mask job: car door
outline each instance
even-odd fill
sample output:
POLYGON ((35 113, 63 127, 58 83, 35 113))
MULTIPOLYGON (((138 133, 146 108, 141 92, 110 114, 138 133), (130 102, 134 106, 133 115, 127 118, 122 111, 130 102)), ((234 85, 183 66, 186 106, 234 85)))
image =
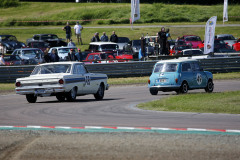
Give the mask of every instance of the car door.
POLYGON ((85 75, 84 76, 83 90, 85 94, 95 93, 95 89, 94 86, 96 85, 94 79, 93 81, 94 77, 94 74, 88 72, 84 64, 81 64, 80 69, 81 74, 85 75))
POLYGON ((81 72, 81 64, 76 64, 75 66, 74 64, 73 73, 71 79, 75 84, 73 85, 78 87, 78 89, 77 93, 80 94, 85 94, 83 87, 85 84, 85 77, 84 73, 81 72))
POLYGON ((181 82, 186 81, 187 81, 189 88, 193 88, 193 82, 194 80, 192 68, 190 63, 188 62, 183 62, 182 65, 181 81, 181 82))
POLYGON ((191 65, 193 69, 193 78, 194 76, 193 84, 194 88, 202 88, 206 87, 207 83, 207 77, 205 73, 201 67, 200 66, 198 62, 195 62, 191 63, 191 65))

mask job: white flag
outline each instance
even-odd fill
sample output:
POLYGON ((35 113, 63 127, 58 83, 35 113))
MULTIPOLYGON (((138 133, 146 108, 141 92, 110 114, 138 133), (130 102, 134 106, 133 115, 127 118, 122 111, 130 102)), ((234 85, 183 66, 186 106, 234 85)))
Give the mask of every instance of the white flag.
POLYGON ((229 21, 228 20, 228 0, 224 0, 224 4, 223 15, 223 22, 229 21))
POLYGON ((131 23, 132 23, 137 20, 140 19, 140 2, 139 1, 141 0, 131 0, 131 23))
POLYGON ((215 30, 217 18, 217 16, 213 16, 215 17, 212 17, 207 21, 205 29, 205 33, 204 46, 204 54, 207 54, 214 51, 214 44, 215 34, 215 30))

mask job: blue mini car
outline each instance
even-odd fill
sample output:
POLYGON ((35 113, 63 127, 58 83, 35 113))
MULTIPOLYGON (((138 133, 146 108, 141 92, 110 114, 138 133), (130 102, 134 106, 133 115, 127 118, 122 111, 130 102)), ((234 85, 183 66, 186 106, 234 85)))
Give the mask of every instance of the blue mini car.
POLYGON ((157 95, 159 90, 160 91, 166 92, 171 91, 175 91, 178 93, 187 93, 189 89, 190 90, 195 89, 205 89, 206 92, 212 92, 214 88, 213 80, 213 76, 211 72, 205 71, 201 68, 198 61, 196 60, 177 59, 175 60, 168 60, 160 61, 155 64, 154 68, 149 80, 148 81, 148 86, 151 94, 153 95, 157 95))

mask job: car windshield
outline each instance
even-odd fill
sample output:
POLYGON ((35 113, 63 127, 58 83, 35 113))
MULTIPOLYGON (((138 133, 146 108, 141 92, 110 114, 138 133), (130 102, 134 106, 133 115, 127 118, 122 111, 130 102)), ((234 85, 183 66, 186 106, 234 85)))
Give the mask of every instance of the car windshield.
POLYGON ((178 64, 174 63, 159 63, 155 66, 154 73, 167 72, 176 72, 178 67, 177 68, 178 64))
POLYGON ((186 39, 184 40, 189 41, 201 41, 200 37, 194 36, 189 36, 191 37, 186 37, 186 39))
POLYGON ((46 45, 42 42, 33 42, 28 45, 31 46, 33 48, 44 48, 45 46, 46 45))
POLYGON ((118 37, 118 43, 128 43, 129 42, 129 38, 125 37, 118 37))
POLYGON ((37 50, 23 50, 22 53, 26 56, 37 55, 37 50))
POLYGON ((118 45, 114 44, 108 44, 104 45, 101 45, 101 49, 104 50, 114 50, 118 49, 118 45))
POLYGON ((226 35, 228 36, 219 37, 219 39, 224 40, 235 40, 235 38, 231 35, 226 35))
POLYGON ((62 73, 70 73, 71 68, 71 64, 56 64, 54 65, 44 65, 36 66, 31 75, 44 74, 62 73))
POLYGON ((5 61, 19 61, 22 59, 18 56, 14 55, 5 55, 4 58, 5 61))
POLYGON ((133 46, 141 46, 141 40, 134 40, 133 42, 133 46))
POLYGON ((59 48, 58 50, 58 54, 65 54, 71 51, 69 50, 72 48, 59 48))
POLYGON ((42 35, 41 39, 43 40, 52 39, 58 39, 57 35, 42 35))
POLYGON ((184 55, 202 55, 204 53, 200 50, 186 50, 188 51, 184 51, 184 55))

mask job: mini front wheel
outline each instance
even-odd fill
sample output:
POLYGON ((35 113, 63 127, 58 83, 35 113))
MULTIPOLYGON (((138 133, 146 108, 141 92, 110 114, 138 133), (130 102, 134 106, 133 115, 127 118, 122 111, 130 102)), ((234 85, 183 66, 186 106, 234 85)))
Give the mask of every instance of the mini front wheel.
POLYGON ((209 93, 213 92, 214 86, 213 82, 211 81, 213 80, 209 80, 205 89, 205 91, 209 93))

